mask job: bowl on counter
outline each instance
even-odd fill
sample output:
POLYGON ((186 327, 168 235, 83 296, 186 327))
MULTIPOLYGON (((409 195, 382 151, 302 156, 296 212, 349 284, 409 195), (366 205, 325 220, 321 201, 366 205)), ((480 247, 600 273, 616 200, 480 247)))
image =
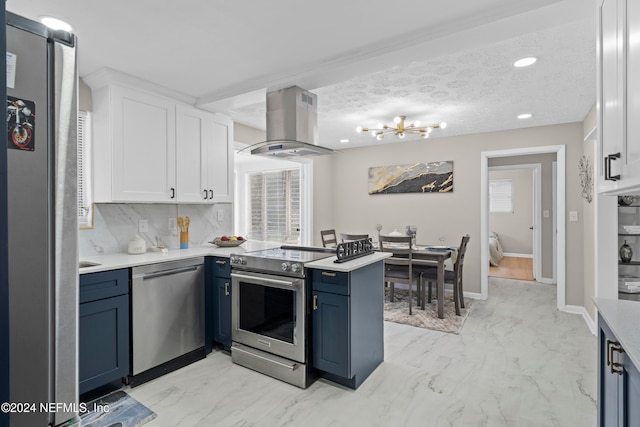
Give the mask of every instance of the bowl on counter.
POLYGON ((209 243, 213 244, 219 247, 232 247, 239 246, 246 242, 247 240, 243 238, 240 240, 241 239, 233 240, 222 240, 221 237, 217 237, 210 241, 209 243))

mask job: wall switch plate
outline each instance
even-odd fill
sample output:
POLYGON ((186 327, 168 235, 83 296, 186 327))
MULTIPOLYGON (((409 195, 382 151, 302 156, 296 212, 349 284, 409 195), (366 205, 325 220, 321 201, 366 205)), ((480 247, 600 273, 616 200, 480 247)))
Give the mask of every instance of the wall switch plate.
POLYGON ((148 220, 146 219, 140 219, 138 225, 138 231, 142 233, 148 232, 148 220))
POLYGON ((550 211, 548 210, 543 210, 543 217, 545 218, 549 218, 550 216, 550 211))
POLYGON ((577 222, 578 220, 578 212, 576 211, 570 211, 569 214, 569 221, 572 222, 577 222))
POLYGON ((222 210, 217 210, 217 220, 219 221, 223 221, 224 219, 224 211, 222 210))
POLYGON ((168 221, 168 228, 169 232, 173 235, 177 235, 177 223, 176 218, 169 218, 168 221))

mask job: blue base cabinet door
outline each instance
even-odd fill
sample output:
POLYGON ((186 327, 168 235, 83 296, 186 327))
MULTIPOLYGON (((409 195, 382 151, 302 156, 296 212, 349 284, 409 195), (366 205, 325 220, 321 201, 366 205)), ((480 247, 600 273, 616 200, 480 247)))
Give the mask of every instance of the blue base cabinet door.
POLYGON ((205 314, 206 318, 205 325, 205 348, 207 353, 211 352, 214 344, 219 346, 229 351, 232 342, 231 331, 231 277, 230 262, 229 258, 221 257, 207 257, 205 265, 205 314))
POLYGON ((350 346, 349 297, 323 292, 314 292, 312 319, 313 327, 312 331, 313 347, 313 366, 317 369, 345 378, 351 378, 351 359, 350 346))
POLYGON ((616 337, 600 315, 598 321, 599 329, 599 366, 598 415, 600 427, 623 427, 640 426, 640 373, 626 353, 616 337))
POLYGON ((213 340, 226 349, 230 349, 232 343, 231 308, 231 282, 230 278, 220 277, 216 277, 214 280, 214 326, 213 340))
POLYGON ((81 304, 79 310, 79 394, 84 393, 127 376, 129 372, 129 299, 128 294, 91 302, 81 304))

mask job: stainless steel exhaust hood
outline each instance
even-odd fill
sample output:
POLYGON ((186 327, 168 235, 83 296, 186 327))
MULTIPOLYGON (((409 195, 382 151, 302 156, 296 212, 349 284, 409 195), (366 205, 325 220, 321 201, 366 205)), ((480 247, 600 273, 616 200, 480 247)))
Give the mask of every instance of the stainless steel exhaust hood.
POLYGON ((330 154, 334 151, 317 145, 317 95, 296 86, 268 92, 266 102, 266 131, 267 141, 255 145, 251 150, 251 154, 283 158, 306 157, 330 154))

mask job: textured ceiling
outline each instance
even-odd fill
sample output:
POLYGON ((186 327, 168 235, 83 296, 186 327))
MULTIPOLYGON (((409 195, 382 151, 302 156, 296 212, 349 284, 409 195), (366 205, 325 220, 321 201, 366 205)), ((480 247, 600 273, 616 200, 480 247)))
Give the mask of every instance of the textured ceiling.
MULTIPOLYGON (((419 120, 423 126, 443 121, 448 123, 447 129, 435 129, 431 135, 433 138, 509 129, 583 121, 595 101, 596 86, 595 37, 592 23, 585 20, 529 34, 472 50, 422 61, 414 61, 406 66, 398 66, 317 89, 319 117, 318 122, 320 144, 337 149, 400 141, 395 135, 388 135, 380 142, 367 133, 357 134, 355 129, 358 125, 373 128, 380 122, 392 125, 394 116, 405 115, 408 121, 419 120), (531 67, 517 68, 512 65, 514 61, 525 56, 536 56, 539 60, 531 67), (532 113, 533 117, 526 120, 516 119, 520 113, 532 113), (349 139, 349 143, 340 143, 340 139, 349 139)), ((265 103, 259 103, 229 111, 237 121, 261 129, 265 129, 265 103)), ((417 139, 409 134, 404 140, 417 139)))
POLYGON ((392 135, 379 142, 369 136, 355 133, 355 126, 374 126, 379 122, 391 124, 395 115, 406 115, 409 121, 419 120, 424 124, 446 120, 448 129, 433 131, 432 138, 522 127, 581 121, 595 102, 595 3, 583 0, 404 0, 392 3, 387 0, 350 1, 248 0, 232 2, 221 0, 7 0, 7 10, 34 19, 48 14, 70 20, 79 39, 79 70, 82 77, 106 66, 187 95, 199 107, 230 115, 235 121, 264 130, 265 126, 265 94, 269 90, 296 85, 318 94, 320 143, 336 149, 398 141, 392 135), (537 56, 540 61, 527 69, 516 69, 510 64, 524 56, 537 56), (531 111, 533 118, 518 122, 516 114, 531 111), (350 143, 338 142, 347 137, 350 143))

